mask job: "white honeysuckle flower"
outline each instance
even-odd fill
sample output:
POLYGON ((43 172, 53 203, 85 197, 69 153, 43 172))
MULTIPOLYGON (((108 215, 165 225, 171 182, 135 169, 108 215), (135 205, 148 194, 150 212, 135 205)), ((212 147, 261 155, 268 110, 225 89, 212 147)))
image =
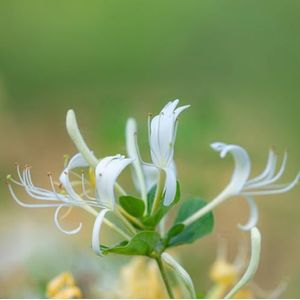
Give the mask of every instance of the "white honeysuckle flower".
MULTIPOLYGON (((17 173, 19 178, 19 182, 8 175, 8 186, 11 194, 18 204, 24 207, 35 208, 56 208, 54 219, 55 224, 63 233, 70 234, 75 234, 79 232, 83 226, 81 222, 78 227, 72 230, 65 230, 60 224, 60 214, 63 208, 81 207, 99 219, 98 217, 103 215, 103 219, 100 224, 104 223, 115 230, 121 235, 127 239, 131 238, 125 232, 109 220, 104 218, 102 211, 107 210, 99 198, 92 195, 88 195, 86 187, 86 183, 90 184, 82 172, 81 176, 73 171, 75 169, 88 167, 89 165, 81 153, 78 153, 70 159, 60 176, 60 184, 54 182, 51 174, 48 174, 51 190, 38 187, 33 184, 30 171, 30 167, 27 167, 21 172, 20 168, 17 164, 17 173), (26 203, 19 199, 14 191, 11 182, 23 188, 31 198, 40 201, 37 203, 26 203), (82 193, 75 192, 74 185, 82 186, 82 193), (72 181, 69 177, 71 173, 78 178, 72 181), (56 189, 55 185, 59 185, 59 189, 56 189)), ((110 180, 106 177, 111 176, 114 178, 118 177, 121 170, 114 164, 111 165, 113 172, 110 172, 106 166, 104 174, 104 179, 109 185, 114 183, 115 179, 110 180)), ((123 157, 116 156, 119 160, 123 157)), ((98 187, 98 195, 99 193, 99 185, 98 187)), ((94 190, 94 194, 96 194, 96 190, 94 190)))
MULTIPOLYGON (((80 231, 82 225, 81 222, 75 230, 64 230, 59 223, 59 214, 62 209, 68 207, 80 207, 84 209, 95 216, 99 213, 93 208, 101 208, 102 206, 96 199, 87 195, 85 189, 82 196, 80 195, 74 190, 73 185, 69 178, 69 174, 73 169, 80 168, 84 168, 88 166, 87 162, 80 153, 78 153, 72 157, 60 177, 61 186, 58 192, 56 188, 51 174, 48 174, 51 190, 38 187, 33 184, 29 167, 27 167, 21 172, 19 166, 17 166, 17 170, 19 181, 15 180, 11 177, 8 178, 8 186, 11 194, 18 204, 24 207, 37 208, 55 207, 56 211, 54 215, 54 221, 58 228, 65 233, 70 234, 74 234, 80 231), (12 187, 11 182, 15 183, 15 184, 24 188, 28 195, 35 199, 41 201, 37 203, 25 203, 17 197, 12 187)), ((74 183, 80 183, 83 188, 85 185, 85 180, 83 176, 74 183)))
POLYGON ((116 181, 121 172, 133 161, 131 158, 124 158, 126 157, 119 154, 118 155, 105 157, 99 162, 95 169, 95 173, 97 194, 99 198, 99 201, 103 207, 113 210, 116 202, 115 199, 114 189, 116 181))
POLYGON ((274 185, 273 183, 280 179, 284 172, 287 160, 287 153, 284 154, 283 160, 280 168, 277 174, 275 174, 277 160, 277 156, 272 149, 270 150, 267 165, 264 171, 258 176, 252 179, 249 179, 251 168, 251 162, 246 150, 239 146, 235 145, 229 145, 222 143, 214 143, 210 146, 215 150, 220 152, 221 157, 225 157, 227 153, 231 153, 233 155, 235 162, 235 169, 229 184, 225 190, 228 195, 242 195, 246 196, 265 195, 275 194, 287 192, 295 186, 299 180, 300 176, 300 171, 297 175, 294 180, 289 183, 285 184, 274 185))
POLYGON ((218 142, 211 145, 213 149, 219 152, 222 158, 226 156, 228 152, 233 156, 235 165, 233 173, 229 183, 226 187, 215 199, 210 202, 203 208, 190 217, 184 222, 186 225, 190 224, 208 212, 227 199, 233 196, 243 196, 245 197, 250 208, 250 217, 248 223, 239 227, 242 229, 249 230, 256 225, 258 218, 258 212, 253 196, 264 195, 269 195, 283 193, 288 191, 295 187, 300 178, 300 171, 291 182, 284 184, 274 184, 283 174, 287 160, 287 153, 285 153, 279 171, 275 175, 277 160, 277 156, 272 148, 269 152, 268 161, 266 167, 262 173, 253 179, 249 179, 251 168, 251 162, 247 151, 243 148, 237 145, 232 145, 218 142))
POLYGON ((169 206, 174 199, 176 192, 176 168, 173 159, 176 134, 179 114, 189 107, 190 105, 183 106, 176 108, 180 100, 176 99, 167 103, 160 113, 161 114, 154 116, 151 120, 149 116, 149 122, 148 127, 151 158, 154 166, 164 171, 166 176, 164 188, 165 195, 164 200, 164 205, 169 206))

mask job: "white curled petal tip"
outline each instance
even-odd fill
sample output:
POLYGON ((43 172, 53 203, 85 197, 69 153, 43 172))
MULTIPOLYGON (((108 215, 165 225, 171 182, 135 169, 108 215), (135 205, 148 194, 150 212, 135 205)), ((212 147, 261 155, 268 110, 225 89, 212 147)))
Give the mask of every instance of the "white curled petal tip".
POLYGON ((93 229, 92 238, 92 248, 95 253, 100 256, 103 256, 103 254, 100 248, 101 240, 100 234, 102 225, 104 221, 105 216, 109 209, 102 209, 96 218, 93 229))
POLYGON ((255 227, 251 229, 251 255, 249 264, 247 269, 242 277, 238 282, 232 289, 225 297, 225 299, 230 299, 253 278, 257 270, 259 263, 260 259, 261 245, 261 235, 257 227, 255 227))
POLYGON ((190 299, 195 299, 197 298, 193 282, 190 276, 187 272, 172 256, 167 253, 163 253, 162 256, 163 261, 171 268, 182 281, 182 282, 186 288, 189 294, 188 297, 190 299))
POLYGON ((175 108, 174 114, 175 112, 175 118, 176 118, 185 110, 191 106, 189 105, 185 105, 180 107, 179 106, 176 110, 175 108))
POLYGON ((248 204, 250 211, 249 218, 246 224, 243 225, 239 224, 238 225, 239 228, 244 231, 248 231, 250 230, 257 225, 259 215, 257 206, 254 199, 252 197, 248 196, 245 198, 248 204))
POLYGON ((114 188, 116 181, 120 174, 129 164, 133 162, 133 159, 129 158, 124 158, 126 157, 119 155, 114 156, 110 156, 103 159, 99 162, 95 169, 96 181, 97 192, 101 202, 104 206, 112 209, 115 203, 114 188))
POLYGON ((87 167, 90 165, 81 153, 77 153, 70 159, 65 169, 67 171, 77 168, 82 168, 87 167))
POLYGON ((237 145, 229 145, 219 142, 211 144, 212 149, 219 152, 221 157, 225 157, 228 153, 232 154, 235 164, 234 170, 229 184, 226 189, 229 194, 235 195, 241 192, 247 181, 250 173, 251 168, 251 164, 249 156, 245 149, 237 145))
POLYGON ((165 114, 169 114, 173 113, 175 109, 179 102, 179 99, 174 99, 176 100, 170 101, 165 105, 161 111, 161 113, 165 114))
POLYGON ((79 224, 78 227, 72 230, 67 230, 63 229, 59 222, 59 214, 62 208, 66 206, 64 205, 62 205, 58 207, 57 208, 54 215, 54 220, 55 224, 59 230, 66 234, 71 235, 79 233, 82 227, 82 223, 79 224))

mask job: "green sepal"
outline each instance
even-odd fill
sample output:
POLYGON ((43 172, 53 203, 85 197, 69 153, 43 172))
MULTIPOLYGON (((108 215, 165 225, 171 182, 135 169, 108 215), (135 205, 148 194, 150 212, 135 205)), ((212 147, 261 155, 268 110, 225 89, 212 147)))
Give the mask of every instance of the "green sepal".
POLYGON ((163 241, 158 233, 154 231, 145 231, 138 233, 129 241, 124 241, 112 247, 100 246, 103 254, 108 254, 112 253, 124 255, 139 255, 151 257, 155 257, 163 252, 164 246, 163 241))
POLYGON ((126 212, 135 217, 140 218, 143 216, 145 209, 145 205, 143 201, 143 200, 130 196, 126 196, 128 195, 124 196, 120 196, 119 199, 119 203, 120 205, 126 212))
POLYGON ((186 227, 183 223, 186 219, 205 206, 206 204, 205 200, 195 198, 191 198, 184 202, 179 209, 178 214, 175 220, 174 224, 169 231, 165 240, 168 240, 167 247, 177 246, 183 244, 192 243, 196 240, 212 232, 214 224, 214 219, 212 211, 206 214, 191 224, 186 227), (179 230, 181 227, 181 231, 179 230))

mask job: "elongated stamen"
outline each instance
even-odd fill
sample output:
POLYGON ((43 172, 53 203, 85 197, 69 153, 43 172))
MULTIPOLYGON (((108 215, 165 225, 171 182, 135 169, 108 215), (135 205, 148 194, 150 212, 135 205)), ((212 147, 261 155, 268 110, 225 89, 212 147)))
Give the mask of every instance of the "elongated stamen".
POLYGON ((78 227, 72 230, 67 230, 63 229, 59 222, 59 214, 61 210, 61 209, 65 207, 65 205, 58 206, 55 212, 54 217, 55 224, 59 230, 66 234, 70 235, 75 234, 76 234, 80 231, 82 227, 82 223, 79 224, 78 227))
POLYGON ((86 190, 85 185, 85 176, 84 172, 82 172, 81 177, 81 185, 83 193, 83 194, 87 199, 95 201, 93 200, 96 200, 96 198, 89 196, 86 190))

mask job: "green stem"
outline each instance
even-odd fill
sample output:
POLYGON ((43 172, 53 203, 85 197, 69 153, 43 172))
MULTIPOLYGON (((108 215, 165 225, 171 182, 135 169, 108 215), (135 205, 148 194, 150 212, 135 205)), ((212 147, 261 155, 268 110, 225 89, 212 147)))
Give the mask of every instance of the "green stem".
POLYGON ((136 218, 132 216, 128 213, 120 206, 117 207, 117 208, 124 217, 142 229, 145 228, 143 224, 136 218))
POLYGON ((160 257, 155 258, 156 261, 163 280, 169 297, 171 299, 175 299, 173 292, 171 288, 171 285, 169 281, 164 267, 160 255, 160 257))
POLYGON ((159 206, 161 200, 161 196, 163 192, 164 186, 164 171, 161 169, 159 172, 157 187, 155 197, 152 208, 151 213, 152 214, 156 211, 159 206))

